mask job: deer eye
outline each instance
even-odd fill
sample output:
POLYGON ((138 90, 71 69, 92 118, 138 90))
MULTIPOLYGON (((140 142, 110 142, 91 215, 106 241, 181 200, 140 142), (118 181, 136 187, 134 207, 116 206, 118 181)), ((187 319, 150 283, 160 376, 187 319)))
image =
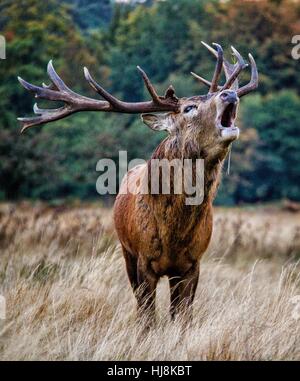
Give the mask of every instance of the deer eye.
POLYGON ((189 112, 193 109, 197 108, 197 106, 195 105, 192 105, 188 106, 184 109, 184 113, 188 113, 189 112))

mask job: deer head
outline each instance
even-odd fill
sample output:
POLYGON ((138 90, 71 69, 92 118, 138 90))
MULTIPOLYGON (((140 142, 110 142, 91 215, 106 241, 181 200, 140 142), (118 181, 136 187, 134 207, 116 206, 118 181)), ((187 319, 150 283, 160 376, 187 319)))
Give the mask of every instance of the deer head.
POLYGON ((210 46, 202 42, 217 58, 215 70, 212 81, 212 83, 193 73, 191 74, 200 81, 209 87, 209 91, 207 95, 179 99, 177 112, 157 115, 151 114, 146 114, 142 115, 143 122, 154 130, 166 130, 170 136, 170 144, 172 147, 179 146, 183 156, 191 157, 196 155, 208 159, 222 159, 226 154, 228 150, 228 145, 239 137, 239 129, 235 124, 240 97, 255 89, 258 84, 258 77, 257 68, 253 57, 249 53, 249 58, 251 65, 251 79, 249 83, 243 87, 239 88, 237 78, 240 72, 248 66, 236 49, 232 46, 232 52, 236 59, 236 64, 231 64, 223 58, 223 51, 220 45, 214 43, 216 50, 210 46), (224 69, 226 78, 226 82, 223 86, 219 86, 218 83, 221 73, 223 67, 224 69), (176 139, 177 145, 173 144, 176 139))
POLYGON ((101 87, 92 77, 87 68, 84 68, 85 77, 90 85, 104 100, 97 100, 80 95, 70 90, 55 71, 51 61, 49 62, 47 71, 52 83, 48 86, 44 84, 40 87, 31 84, 19 77, 19 82, 37 98, 63 102, 64 106, 57 109, 41 109, 35 104, 33 110, 37 116, 28 118, 18 118, 22 125, 22 132, 31 127, 61 119, 71 114, 81 111, 97 111, 127 113, 148 113, 142 115, 143 121, 154 130, 166 130, 170 136, 170 144, 174 146, 174 142, 188 156, 197 154, 210 158, 222 159, 226 154, 229 144, 239 137, 239 130, 235 123, 239 101, 239 98, 255 89, 258 84, 258 74, 256 64, 250 53, 249 58, 251 65, 251 78, 248 84, 239 88, 237 79, 241 71, 248 66, 237 50, 231 47, 236 63, 232 64, 223 58, 223 51, 220 45, 214 44, 215 48, 203 43, 217 59, 213 78, 210 82, 192 72, 192 75, 210 88, 206 95, 178 99, 172 86, 167 89, 164 96, 158 95, 146 74, 139 66, 137 67, 153 100, 145 102, 130 103, 121 101, 113 96, 101 87), (218 84, 223 67, 226 78, 225 84, 221 86, 218 84), (168 113, 162 114, 152 114, 163 111, 168 113))

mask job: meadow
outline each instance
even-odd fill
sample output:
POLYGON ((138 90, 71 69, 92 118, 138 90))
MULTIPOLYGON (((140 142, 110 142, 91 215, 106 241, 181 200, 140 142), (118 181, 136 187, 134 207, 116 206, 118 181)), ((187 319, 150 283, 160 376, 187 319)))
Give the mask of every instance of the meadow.
POLYGON ((157 299, 157 326, 144 335, 135 318, 135 300, 129 285, 121 252, 113 227, 112 209, 93 204, 82 204, 66 206, 51 206, 41 203, 23 203, 0 203, 0 292, 6 299, 6 319, 0 321, 0 360, 7 360, 300 360, 300 327, 299 306, 295 303, 300 292, 299 260, 300 256, 300 212, 291 213, 274 206, 255 208, 216 208, 213 237, 210 246, 201 263, 200 278, 195 302, 193 322, 182 332, 180 319, 172 323, 168 317, 169 295, 167 280, 163 278, 159 285, 157 299))

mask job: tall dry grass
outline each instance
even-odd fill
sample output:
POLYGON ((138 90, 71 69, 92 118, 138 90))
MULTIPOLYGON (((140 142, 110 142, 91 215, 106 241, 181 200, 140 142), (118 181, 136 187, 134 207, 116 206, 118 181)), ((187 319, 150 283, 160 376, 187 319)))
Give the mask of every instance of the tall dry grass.
POLYGON ((168 314, 169 292, 165 278, 160 282, 157 299, 157 327, 144 336, 135 319, 135 302, 126 276, 123 259, 113 231, 111 210, 98 208, 93 205, 64 208, 51 208, 45 205, 13 204, 0 205, 0 293, 7 298, 7 318, 0 322, 0 359, 5 360, 19 359, 40 360, 213 360, 251 360, 300 359, 300 321, 295 318, 295 306, 293 297, 300 294, 298 257, 300 253, 300 214, 292 214, 271 210, 216 210, 214 238, 201 266, 201 274, 194 307, 194 320, 182 334, 180 321, 170 322, 168 314))

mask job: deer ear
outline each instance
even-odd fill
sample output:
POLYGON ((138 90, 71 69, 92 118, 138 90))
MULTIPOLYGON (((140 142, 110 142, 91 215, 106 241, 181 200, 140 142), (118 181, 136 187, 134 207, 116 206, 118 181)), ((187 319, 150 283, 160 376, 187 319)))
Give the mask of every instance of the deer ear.
POLYGON ((158 131, 167 131, 171 133, 174 127, 174 124, 170 115, 171 114, 142 114, 141 117, 143 122, 153 130, 158 131))

